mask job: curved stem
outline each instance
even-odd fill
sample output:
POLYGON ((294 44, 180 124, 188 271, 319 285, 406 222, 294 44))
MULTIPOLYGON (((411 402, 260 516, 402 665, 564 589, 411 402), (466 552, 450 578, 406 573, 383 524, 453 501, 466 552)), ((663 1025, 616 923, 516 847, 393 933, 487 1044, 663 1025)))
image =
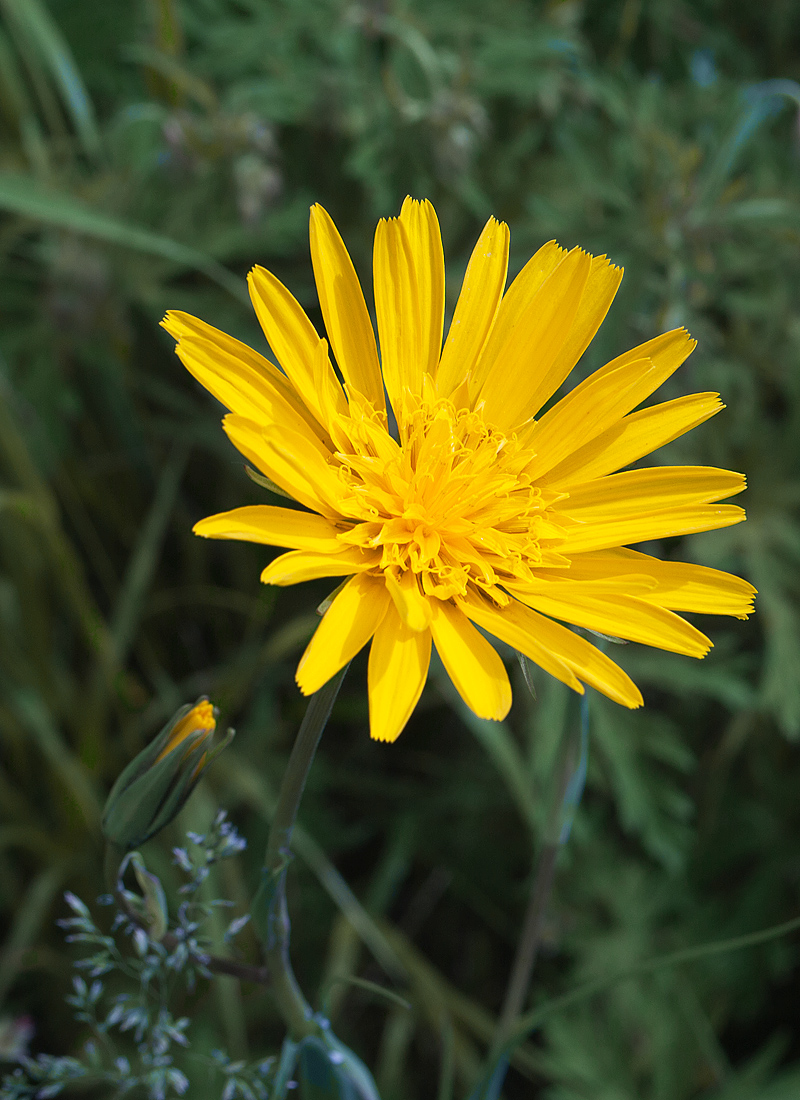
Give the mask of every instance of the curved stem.
POLYGON ((313 1017, 313 1012, 298 985, 289 958, 290 924, 285 892, 286 875, 291 856, 291 839, 300 801, 322 732, 326 724, 346 671, 346 667, 312 696, 299 730, 280 787, 275 811, 268 836, 260 885, 253 902, 254 923, 262 937, 274 1000, 293 1040, 317 1033, 321 1030, 313 1017))

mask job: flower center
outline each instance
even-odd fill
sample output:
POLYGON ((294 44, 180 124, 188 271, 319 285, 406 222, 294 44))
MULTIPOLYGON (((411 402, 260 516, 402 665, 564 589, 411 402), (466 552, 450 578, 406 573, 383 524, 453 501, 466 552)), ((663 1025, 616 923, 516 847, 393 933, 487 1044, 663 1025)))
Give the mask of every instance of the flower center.
POLYGON ((393 575, 395 581, 410 570, 426 595, 445 599, 465 594, 470 582, 502 600, 498 585, 532 580, 531 569, 546 563, 549 548, 560 541, 561 529, 545 511, 558 496, 533 485, 524 470, 535 455, 486 424, 477 412, 456 408, 448 399, 413 399, 403 418, 399 443, 367 416, 354 418, 348 425, 348 449, 336 453, 352 505, 346 510, 356 525, 340 537, 343 542, 376 552, 376 569, 393 575))

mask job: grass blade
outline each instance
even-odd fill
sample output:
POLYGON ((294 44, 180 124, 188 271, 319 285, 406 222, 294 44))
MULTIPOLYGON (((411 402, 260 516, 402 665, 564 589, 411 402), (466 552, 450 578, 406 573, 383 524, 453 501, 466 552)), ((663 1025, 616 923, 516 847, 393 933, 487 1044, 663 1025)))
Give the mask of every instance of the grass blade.
POLYGON ((42 188, 32 177, 8 173, 0 173, 0 208, 37 222, 84 234, 111 244, 150 254, 172 262, 181 267, 202 272, 239 301, 246 302, 248 298, 244 283, 207 255, 172 239, 93 209, 68 194, 42 188))

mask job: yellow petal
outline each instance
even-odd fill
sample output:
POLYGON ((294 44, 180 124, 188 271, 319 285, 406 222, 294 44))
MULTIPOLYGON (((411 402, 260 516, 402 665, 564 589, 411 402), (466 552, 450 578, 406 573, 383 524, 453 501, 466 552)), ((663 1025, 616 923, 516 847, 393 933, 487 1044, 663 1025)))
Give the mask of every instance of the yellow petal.
POLYGON ((558 505, 558 510, 577 520, 587 523, 597 520, 607 522, 632 516, 641 516, 694 504, 707 504, 736 494, 746 489, 746 480, 743 474, 713 467, 693 466, 661 466, 627 471, 569 487, 569 498, 558 505))
POLYGON ((494 648, 475 628, 464 613, 448 602, 434 600, 431 627, 434 643, 449 676, 465 703, 481 718, 501 720, 508 714, 512 700, 511 688, 505 666, 494 648))
POLYGON ((275 427, 280 431, 289 428, 321 444, 328 450, 332 450, 333 444, 330 435, 298 400, 287 401, 279 390, 272 388, 270 382, 254 375, 246 365, 239 362, 225 361, 216 351, 186 338, 175 349, 184 365, 204 387, 233 412, 259 424, 263 428, 275 427))
MULTIPOLYGON (((600 566, 585 565, 584 559, 592 559, 592 554, 578 554, 566 559, 561 567, 542 567, 532 570, 533 580, 509 582, 516 591, 534 594, 555 594, 575 588, 576 593, 584 590, 589 595, 605 597, 621 591, 644 598, 659 587, 657 581, 643 571, 632 569, 616 572, 610 568, 605 572, 600 566)), ((597 555, 611 551, 599 551, 597 555)))
MULTIPOLYGON (((176 347, 176 353, 189 372, 219 401, 229 410, 257 421, 266 418, 270 423, 284 417, 291 424, 314 422, 306 410, 306 418, 302 417, 298 407, 301 403, 287 401, 283 393, 271 384, 271 379, 261 372, 253 370, 249 364, 222 351, 209 341, 197 341, 187 336, 176 347)), ((318 425, 315 434, 319 437, 322 433, 318 425)))
POLYGON ((473 370, 490 332, 498 311, 507 275, 509 246, 509 230, 506 224, 490 217, 474 249, 468 264, 436 376, 438 393, 442 396, 450 396, 473 370))
POLYGON ((599 378, 612 373, 628 363, 646 358, 650 359, 665 381, 683 363, 698 344, 684 328, 677 328, 662 334, 622 354, 595 372, 592 377, 599 378))
POLYGON ((631 575, 651 577, 655 587, 648 592, 640 594, 642 599, 673 610, 715 614, 724 614, 744 618, 752 612, 756 589, 746 580, 723 571, 690 563, 666 561, 626 548, 619 548, 581 554, 574 557, 569 570, 555 571, 549 574, 610 579, 625 583, 631 575))
POLYGON ((546 647, 531 630, 530 610, 514 600, 500 610, 485 598, 468 592, 464 599, 456 599, 457 606, 475 623, 528 657, 549 673, 581 694, 584 689, 568 665, 546 647))
POLYGON ((654 381, 658 373, 649 360, 639 360, 621 367, 611 374, 598 378, 594 375, 569 393, 542 417, 524 437, 524 445, 532 449, 536 456, 524 472, 533 480, 538 480, 545 473, 613 425, 651 393, 660 382, 654 381))
POLYGON ((352 659, 369 641, 385 615, 390 599, 382 579, 362 574, 349 580, 334 599, 321 621, 298 665, 296 679, 301 691, 307 695, 316 691, 352 659))
POLYGON ((654 592, 644 595, 643 599, 656 603, 671 610, 731 615, 743 619, 753 612, 756 589, 744 579, 723 571, 695 565, 690 563, 664 562, 652 558, 656 563, 656 568, 648 567, 659 582, 659 588, 654 592))
POLYGON ((390 742, 396 740, 408 721, 423 690, 429 666, 431 647, 431 631, 414 632, 403 623, 393 604, 389 602, 385 615, 372 640, 368 668, 368 679, 370 734, 373 739, 390 742))
POLYGON ((423 335, 415 262, 405 225, 398 219, 381 219, 377 225, 374 243, 374 291, 383 375, 388 395, 398 422, 402 424, 406 393, 420 394, 422 385, 422 356, 427 352, 426 341, 423 335))
POLYGON ((568 253, 553 240, 542 246, 527 263, 515 278, 502 298, 488 336, 476 362, 470 381, 470 392, 474 399, 484 384, 490 370, 502 354, 505 346, 511 337, 524 321, 533 300, 543 283, 568 253))
POLYGON ((576 318, 591 266, 591 258, 579 249, 573 249, 560 262, 527 303, 527 307, 512 327, 505 324, 502 307, 495 322, 494 331, 481 360, 493 350, 496 356, 490 365, 476 405, 483 403, 483 415, 487 422, 503 430, 512 430, 534 415, 541 403, 537 395, 544 390, 551 394, 550 375, 562 358, 562 352, 576 318), (495 331, 498 335, 497 345, 494 339, 495 331))
MULTIPOLYGON (((623 277, 622 269, 612 265, 606 256, 590 257, 591 265, 576 317, 558 355, 552 364, 547 374, 541 373, 539 387, 531 394, 528 415, 534 416, 564 381, 583 354, 605 318, 623 277)), ((636 358, 645 357, 646 352, 641 352, 636 358)))
POLYGON ((268 360, 241 342, 200 320, 180 311, 168 311, 161 325, 179 342, 176 351, 189 371, 229 410, 256 420, 263 414, 276 418, 287 408, 304 421, 314 434, 329 443, 329 438, 325 430, 300 399, 289 379, 268 360))
POLYGON ((260 578, 263 583, 281 586, 286 586, 326 577, 345 576, 358 573, 375 566, 377 559, 358 548, 348 547, 336 553, 329 554, 303 550, 291 551, 278 557, 263 570, 260 578))
POLYGON ((321 443, 317 445, 297 432, 284 428, 279 432, 273 430, 267 435, 259 424, 235 414, 230 414, 223 419, 223 427, 234 445, 252 464, 292 497, 312 510, 333 517, 337 517, 344 490, 335 468, 328 463, 329 454, 321 443))
POLYGON ((248 283, 252 302, 268 343, 303 401, 325 427, 333 414, 345 415, 347 411, 346 400, 329 360, 326 364, 327 382, 322 394, 318 388, 314 365, 320 338, 301 306, 289 291, 271 272, 257 266, 248 274, 248 283), (335 394, 335 405, 330 405, 330 394, 335 394))
POLYGON ((434 377, 442 349, 444 310, 445 272, 443 246, 438 220, 433 206, 429 200, 414 200, 407 196, 402 205, 399 220, 405 227, 413 257, 416 289, 419 305, 420 328, 419 333, 420 372, 434 377))
POLYGON ((379 411, 385 410, 384 393, 374 333, 358 278, 344 243, 332 219, 322 206, 315 204, 310 210, 310 241, 312 261, 321 309, 330 343, 348 389, 360 393, 379 411))
POLYGON ((586 585, 552 584, 547 591, 529 593, 515 587, 513 591, 527 606, 552 617, 605 634, 700 658, 704 657, 712 645, 709 639, 694 627, 672 612, 637 597, 620 592, 604 597, 587 593, 586 585))
MULTIPOLYGON (((318 341, 312 364, 315 391, 320 407, 326 414, 325 423, 332 436, 336 437, 338 427, 349 419, 349 410, 339 381, 331 365, 327 341, 323 338, 318 341)), ((337 441, 337 450, 340 445, 337 441)))
POLYGON ((643 516, 629 515, 624 518, 614 518, 607 521, 594 520, 581 526, 568 528, 558 550, 568 555, 603 549, 731 526, 745 520, 746 516, 744 509, 733 505, 716 504, 711 506, 691 505, 683 507, 672 507, 668 510, 643 516))
POLYGON ((390 572, 385 572, 385 580, 388 591, 403 622, 411 629, 415 631, 427 630, 430 626, 432 613, 431 606, 431 600, 421 592, 416 575, 410 570, 405 570, 397 580, 390 572))
POLYGON ((537 457, 525 472, 537 480, 547 471, 600 435, 654 392, 679 367, 696 345, 685 330, 679 328, 627 353, 594 373, 547 412, 524 437, 524 445, 537 452, 537 457))
POLYGON ((593 645, 567 628, 539 614, 515 600, 502 609, 495 609, 485 600, 471 595, 462 605, 467 615, 490 633, 517 649, 543 668, 579 692, 584 692, 578 678, 618 702, 630 708, 639 707, 643 701, 638 688, 623 670, 593 645))
POLYGON ((237 508, 204 518, 194 525, 193 533, 208 538, 241 540, 296 549, 308 549, 331 553, 337 552, 342 546, 337 537, 342 531, 321 515, 277 506, 255 505, 237 508))
POLYGON ((547 485, 560 488, 572 481, 586 481, 600 477, 619 469, 658 449, 712 417, 725 407, 716 393, 702 393, 675 399, 629 415, 586 445, 575 451, 557 466, 543 474, 541 480, 547 485))

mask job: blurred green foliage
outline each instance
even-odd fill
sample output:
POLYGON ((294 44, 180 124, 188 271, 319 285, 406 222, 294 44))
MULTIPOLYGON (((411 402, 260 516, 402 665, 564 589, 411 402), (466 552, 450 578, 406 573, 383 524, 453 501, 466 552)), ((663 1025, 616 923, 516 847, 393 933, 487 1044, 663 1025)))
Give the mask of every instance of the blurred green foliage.
MULTIPOLYGON (((701 345, 662 396, 718 389, 728 410, 666 451, 663 460, 719 464, 748 472, 747 524, 658 547, 661 553, 741 572, 761 590, 754 621, 705 623, 716 647, 703 663, 630 646, 619 657, 644 689, 646 709, 632 714, 593 696, 588 787, 560 867, 532 1004, 653 955, 789 920, 800 905, 800 606, 800 314, 799 31, 794 0, 561 0, 133 0, 0 0, 0 735, 0 1000, 4 1015, 35 1017, 35 1048, 67 1053, 80 1039, 63 1003, 70 967, 54 924, 66 885, 88 899, 102 891, 99 810, 112 780, 176 707, 206 692, 240 733, 177 824, 204 828, 222 804, 251 842, 245 861, 220 887, 246 909, 276 787, 303 708, 292 674, 326 587, 261 591, 262 547, 195 540, 190 525, 204 514, 263 499, 219 428, 220 410, 182 370, 157 322, 167 307, 185 309, 262 348, 242 279, 254 261, 274 269, 319 322, 307 246, 307 206, 319 200, 333 213, 367 285, 374 220, 396 212, 405 193, 432 198, 443 223, 451 309, 471 245, 490 212, 510 222, 514 271, 547 238, 608 254, 628 271, 610 315, 576 374, 673 325, 686 324, 701 345)), ((565 725, 579 721, 574 697, 541 676, 532 701, 520 674, 508 723, 482 724, 457 707, 435 674, 398 745, 378 746, 367 739, 364 663, 357 661, 344 686, 306 793, 291 885, 294 960, 303 987, 374 1070, 385 1100, 467 1095, 501 1001, 544 818, 554 750, 565 725), (392 985, 413 1007, 382 1001, 348 977, 392 985)), ((567 1100, 789 1100, 800 1094, 796 937, 620 981, 588 1001, 552 1014, 517 1056, 505 1095, 567 1100)), ((274 1053, 282 1034, 265 993, 225 981, 188 1006, 208 1044, 244 1058, 274 1053)), ((178 825, 146 850, 168 884, 178 825)))

